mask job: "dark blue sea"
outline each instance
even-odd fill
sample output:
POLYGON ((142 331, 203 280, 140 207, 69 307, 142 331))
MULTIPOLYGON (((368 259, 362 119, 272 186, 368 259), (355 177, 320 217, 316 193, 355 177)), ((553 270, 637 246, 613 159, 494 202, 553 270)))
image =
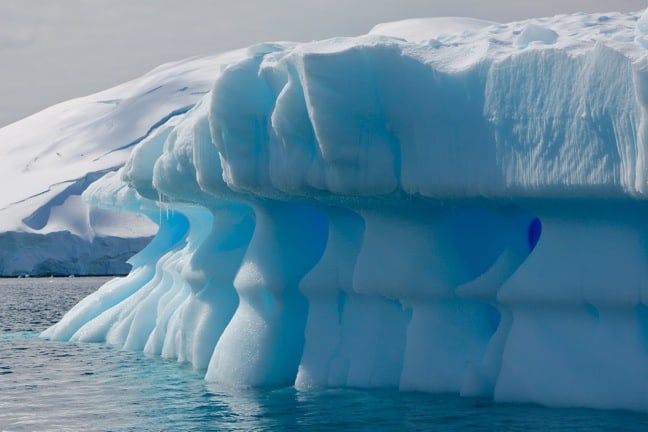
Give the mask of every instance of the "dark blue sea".
POLYGON ((55 322, 80 299, 98 288, 107 279, 97 278, 67 278, 63 279, 0 279, 0 431, 363 431, 648 431, 648 414, 580 409, 559 409, 517 404, 497 404, 487 400, 389 390, 333 390, 298 391, 293 388, 236 390, 220 388, 204 382, 201 374, 186 365, 98 344, 82 344, 53 342, 38 338, 38 333, 55 322))

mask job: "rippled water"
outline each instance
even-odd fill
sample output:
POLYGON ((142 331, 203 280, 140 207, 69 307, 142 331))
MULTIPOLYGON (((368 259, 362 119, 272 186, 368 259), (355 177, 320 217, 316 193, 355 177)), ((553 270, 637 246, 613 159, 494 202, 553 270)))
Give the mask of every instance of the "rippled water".
POLYGON ((0 431, 292 431, 297 430, 320 431, 390 430, 405 431, 429 430, 434 431, 648 431, 648 415, 626 412, 577 409, 551 409, 531 405, 495 404, 487 400, 462 398, 452 395, 433 395, 418 393, 403 393, 392 390, 325 390, 301 392, 292 388, 244 390, 224 389, 204 382, 201 374, 184 365, 96 344, 76 344, 47 341, 37 338, 38 333, 54 322, 80 299, 100 286, 107 279, 93 278, 70 279, 0 279, 0 431))

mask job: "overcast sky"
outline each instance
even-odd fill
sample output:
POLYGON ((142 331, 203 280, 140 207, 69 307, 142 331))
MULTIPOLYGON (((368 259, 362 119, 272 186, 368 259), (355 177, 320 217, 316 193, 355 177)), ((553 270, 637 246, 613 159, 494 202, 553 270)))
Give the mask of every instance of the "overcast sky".
POLYGON ((0 127, 60 101, 95 92, 135 77, 164 62, 241 47, 262 41, 287 40, 305 41, 341 35, 356 35, 365 33, 376 23, 415 17, 440 16, 467 16, 503 22, 580 11, 592 12, 633 11, 643 9, 648 2, 644 0, 322 0, 237 0, 233 1, 213 0, 0 0, 0 127))

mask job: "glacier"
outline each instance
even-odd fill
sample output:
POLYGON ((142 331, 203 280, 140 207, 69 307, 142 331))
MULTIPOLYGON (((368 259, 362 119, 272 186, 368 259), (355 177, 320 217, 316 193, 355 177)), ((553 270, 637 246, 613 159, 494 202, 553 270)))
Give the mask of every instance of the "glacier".
POLYGON ((77 305, 41 336, 57 340, 104 343, 187 362, 221 386, 387 387, 553 405, 648 410, 648 340, 648 268, 646 219, 648 215, 648 13, 571 14, 504 24, 459 18, 421 19, 378 25, 366 35, 305 43, 265 43, 214 58, 210 90, 187 111, 168 118, 134 145, 123 165, 91 183, 82 195, 90 205, 142 214, 160 225, 153 241, 131 260, 131 273, 111 281, 77 305))
POLYGON ((124 165, 133 147, 170 118, 187 112, 210 90, 214 73, 219 69, 219 59, 238 55, 234 52, 218 56, 191 59, 163 65, 143 76, 113 88, 88 96, 61 103, 20 121, 0 129, 0 178, 5 186, 0 189, 0 276, 48 276, 52 275, 127 274, 130 268, 126 260, 145 246, 157 230, 156 224, 143 215, 88 206, 81 198, 83 191, 93 182, 107 173, 115 171, 124 165))

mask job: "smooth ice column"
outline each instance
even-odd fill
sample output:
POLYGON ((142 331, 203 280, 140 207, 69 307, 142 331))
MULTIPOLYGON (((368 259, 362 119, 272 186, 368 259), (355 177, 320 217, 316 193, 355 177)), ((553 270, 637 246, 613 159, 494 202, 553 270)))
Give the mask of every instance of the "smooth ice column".
MULTIPOLYGON (((96 291, 84 299, 65 314, 62 320, 41 333, 41 337, 54 340, 67 341, 83 326, 114 306, 132 295, 154 275, 154 265, 146 265, 134 269, 124 278, 115 278, 108 282, 96 291)), ((90 338, 90 341, 99 342, 105 340, 105 333, 98 337, 98 340, 90 338)))
POLYGON ((328 374, 328 386, 333 387, 397 387, 402 369, 403 352, 405 348, 405 332, 411 316, 411 310, 403 307, 398 301, 380 296, 353 293, 340 298, 341 330, 339 346, 329 363, 328 374))
POLYGON ((240 299, 239 307, 216 346, 206 374, 206 380, 235 385, 290 385, 294 382, 304 343, 304 329, 307 312, 307 302, 298 289, 299 280, 319 261, 326 243, 328 224, 325 214, 316 208, 304 205, 264 201, 253 204, 256 218, 255 231, 234 283, 240 299))
POLYGON ((458 287, 455 291, 461 298, 479 300, 496 308, 499 316, 499 324, 494 320, 495 314, 490 315, 491 320, 486 322, 491 329, 493 325, 497 325, 497 329, 488 341, 488 345, 481 361, 471 363, 467 366, 460 392, 462 396, 492 397, 496 380, 500 370, 502 354, 511 325, 511 311, 504 305, 498 303, 496 298, 498 292, 502 285, 518 268, 534 249, 542 234, 542 224, 538 218, 528 212, 513 209, 501 213, 506 219, 506 224, 510 229, 502 234, 502 239, 506 241, 506 246, 494 263, 487 271, 476 278, 458 287))
POLYGON ((192 280, 185 275, 185 270, 209 234, 213 224, 213 217, 211 211, 196 205, 178 204, 173 207, 173 212, 181 212, 187 219, 189 223, 189 228, 184 247, 176 252, 174 257, 166 262, 163 267, 163 277, 159 286, 153 291, 157 293, 157 300, 154 296, 150 302, 148 298, 143 303, 148 303, 155 307, 155 311, 150 311, 143 315, 156 317, 155 324, 146 341, 144 348, 145 352, 157 354, 167 358, 179 358, 178 346, 182 341, 177 335, 181 323, 178 319, 182 305, 190 301, 190 296, 195 290, 192 280))
POLYGON ((537 246, 529 257, 502 287, 498 295, 498 300, 512 311, 512 321, 502 356, 502 363, 494 394, 496 400, 528 401, 553 405, 580 405, 609 408, 621 407, 645 410, 648 406, 645 396, 648 386, 645 379, 637 379, 648 375, 648 340, 641 312, 645 307, 648 290, 648 257, 646 253, 646 221, 648 214, 645 204, 630 204, 606 202, 598 204, 575 203, 535 209, 543 224, 543 232, 537 246))
POLYGON ((164 211, 165 224, 171 229, 176 231, 175 241, 166 254, 158 260, 155 277, 140 289, 132 298, 125 302, 115 323, 106 334, 106 342, 116 345, 122 345, 127 349, 140 351, 144 349, 151 334, 158 325, 158 316, 161 312, 160 303, 170 291, 174 294, 182 288, 175 283, 178 263, 185 258, 184 252, 187 247, 187 237, 191 235, 191 225, 188 218, 183 214, 177 211, 164 211))
POLYGON ((501 285, 527 257, 535 245, 540 235, 540 222, 531 213, 513 208, 494 209, 458 208, 449 212, 445 211, 445 220, 436 228, 441 230, 433 247, 443 252, 438 269, 452 275, 452 290, 445 295, 436 297, 432 295, 415 304, 407 334, 407 345, 400 388, 413 390, 462 392, 466 394, 491 393, 498 366, 497 360, 502 350, 501 335, 506 333, 509 315, 496 304, 495 295, 501 285))
POLYGON ((106 341, 107 335, 129 304, 137 303, 142 287, 148 285, 157 277, 158 261, 172 249, 183 239, 187 229, 186 219, 175 215, 171 218, 164 216, 157 234, 148 246, 129 260, 134 267, 127 277, 111 281, 87 297, 66 314, 61 321, 43 332, 42 336, 59 340, 74 340, 86 342, 101 342, 106 341))
POLYGON ((469 365, 480 362, 486 350, 488 343, 499 323, 499 316, 496 309, 480 302, 450 297, 439 301, 427 301, 412 307, 412 317, 407 330, 407 341, 400 384, 401 390, 413 390, 443 392, 460 392, 469 365))
MULTIPOLYGON (((180 306, 188 297, 190 293, 189 286, 180 278, 180 271, 184 262, 187 258, 185 249, 177 253, 173 260, 167 263, 167 269, 163 277, 162 284, 155 290, 160 292, 158 294, 157 302, 153 301, 152 304, 156 304, 156 311, 150 315, 155 317, 155 325, 153 331, 149 334, 144 347, 139 349, 145 352, 160 355, 164 357, 176 358, 175 346, 171 347, 165 344, 167 337, 167 333, 180 306)), ((131 335, 146 334, 131 330, 127 342, 124 346, 130 348, 129 344, 131 335)))
POLYGON ((206 369, 216 344, 233 315, 238 305, 238 296, 232 284, 251 238, 254 228, 253 214, 250 208, 240 205, 230 204, 225 206, 214 208, 210 232, 185 265, 181 272, 182 279, 191 287, 191 293, 175 315, 166 336, 162 355, 177 356, 179 362, 189 362, 197 369, 206 369))
MULTIPOLYGON (((352 211, 338 207, 324 208, 329 222, 328 239, 325 251, 320 261, 302 280, 299 287, 308 300, 308 315, 305 332, 305 345, 295 384, 297 388, 334 385, 329 380, 331 361, 339 351, 343 327, 342 321, 345 302, 348 296, 352 294, 353 270, 361 244, 364 225, 362 218, 352 211)), ((345 375, 342 379, 347 380, 345 375)))
POLYGON ((347 359, 338 358, 336 364, 345 359, 348 364, 348 385, 370 386, 375 384, 397 386, 410 377, 417 382, 421 381, 420 373, 431 373, 428 369, 421 371, 417 370, 409 375, 413 356, 420 354, 414 349, 416 345, 429 345, 428 337, 438 330, 426 328, 420 333, 412 330, 412 321, 416 316, 417 308, 425 302, 449 296, 455 279, 462 274, 462 269, 446 267, 446 262, 452 263, 445 237, 448 225, 447 211, 435 206, 428 206, 421 203, 411 203, 405 206, 365 208, 358 210, 365 220, 364 238, 354 271, 353 289, 358 295, 345 303, 344 336, 348 346, 347 359), (384 322, 390 322, 389 328, 382 327, 384 322), (354 346, 363 347, 357 351, 354 346))
MULTIPOLYGON (((509 230, 506 218, 491 210, 458 206, 431 205, 418 202, 407 207, 364 209, 360 211, 365 221, 364 241, 356 265, 354 277, 354 288, 357 293, 379 295, 399 301, 403 306, 411 309, 411 318, 399 335, 391 334, 391 340, 384 337, 377 340, 385 351, 390 343, 394 347, 404 340, 400 388, 433 391, 460 391, 467 365, 481 360, 489 340, 497 327, 499 315, 495 308, 483 302, 456 296, 454 292, 456 287, 487 272, 506 248, 509 230)), ((524 224, 523 235, 526 240, 527 230, 524 224)), ((393 320, 400 325, 403 320, 393 320)))

